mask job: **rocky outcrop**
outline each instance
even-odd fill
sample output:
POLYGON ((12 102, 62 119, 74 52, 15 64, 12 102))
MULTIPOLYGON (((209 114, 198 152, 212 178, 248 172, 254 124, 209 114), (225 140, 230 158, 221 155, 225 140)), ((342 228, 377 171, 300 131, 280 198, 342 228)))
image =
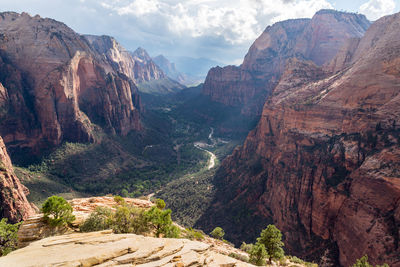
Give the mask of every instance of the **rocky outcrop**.
POLYGON ((84 234, 80 233, 51 237, 35 242, 26 247, 13 252, 6 256, 0 258, 0 266, 7 266, 71 266, 172 266, 254 266, 219 253, 210 245, 205 243, 183 239, 172 239, 147 237, 131 234, 112 234, 111 231, 103 231, 84 234))
MULTIPOLYGON (((64 227, 55 227, 49 226, 44 219, 43 214, 37 214, 32 216, 26 217, 19 229, 18 234, 18 247, 25 247, 34 241, 42 239, 46 237, 68 233, 72 233, 74 230, 64 227)), ((103 207, 113 209, 119 204, 112 197, 94 197, 90 198, 81 198, 73 199, 69 201, 73 209, 73 214, 76 218, 72 224, 73 226, 77 227, 84 222, 97 207, 103 207)), ((152 202, 145 200, 128 198, 124 198, 126 204, 141 208, 149 208, 154 205, 152 202)))
MULTIPOLYGON (((178 239, 154 238, 131 234, 113 234, 111 230, 89 233, 72 233, 97 207, 106 207, 114 210, 118 204, 113 197, 91 197, 70 200, 76 220, 72 223, 74 227, 70 229, 65 227, 57 228, 51 227, 44 222, 42 215, 32 216, 23 222, 18 232, 19 244, 20 249, 0 259, 0 266, 7 266, 11 263, 20 266, 56 266, 61 265, 76 266, 119 266, 128 264, 138 266, 190 266, 194 265, 217 266, 254 266, 227 256, 232 253, 247 258, 247 254, 220 240, 216 240, 206 236, 202 242, 178 239), (34 260, 28 259, 33 256, 34 260), (48 237, 56 235, 56 237, 48 237)), ((147 200, 124 198, 125 204, 145 209, 155 205, 147 200)))
POLYGON ((321 266, 349 266, 362 256, 368 254, 370 262, 377 264, 387 263, 391 266, 400 266, 400 175, 398 171, 400 166, 400 112, 397 108, 400 104, 400 13, 377 20, 360 40, 351 42, 328 66, 332 66, 328 72, 314 63, 298 60, 290 60, 280 81, 265 104, 259 124, 248 136, 243 146, 237 149, 224 161, 215 181, 218 187, 217 197, 213 205, 198 223, 208 230, 213 226, 223 226, 230 239, 252 241, 268 223, 274 223, 283 231, 287 252, 321 262, 321 266))
POLYGON ((26 196, 29 192, 27 188, 21 184, 18 178, 14 173, 12 164, 7 152, 5 145, 1 137, 0 138, 0 218, 7 218, 9 222, 14 223, 18 222, 27 218, 35 213, 35 207, 27 201, 26 196))
POLYGON ((85 142, 94 140, 91 126, 92 122, 99 124, 111 132, 124 135, 133 130, 140 130, 140 101, 136 87, 132 80, 111 64, 91 46, 87 39, 79 35, 62 23, 49 19, 45 19, 38 16, 32 17, 25 13, 19 14, 10 12, 0 13, 0 81, 7 92, 7 97, 1 113, 3 118, 0 124, 0 131, 11 152, 25 150, 32 152, 37 152, 41 149, 57 145, 64 141, 80 141, 85 142))
POLYGON ((284 70, 288 59, 295 57, 305 60, 310 60, 318 65, 322 65, 330 61, 349 38, 360 38, 369 26, 369 21, 362 15, 341 12, 330 10, 321 10, 315 14, 312 19, 299 19, 280 22, 266 28, 259 38, 253 43, 244 59, 243 63, 240 67, 230 66, 222 68, 218 67, 211 69, 208 74, 203 89, 203 94, 209 96, 214 101, 234 106, 244 106, 243 113, 260 114, 266 98, 279 80, 284 70))

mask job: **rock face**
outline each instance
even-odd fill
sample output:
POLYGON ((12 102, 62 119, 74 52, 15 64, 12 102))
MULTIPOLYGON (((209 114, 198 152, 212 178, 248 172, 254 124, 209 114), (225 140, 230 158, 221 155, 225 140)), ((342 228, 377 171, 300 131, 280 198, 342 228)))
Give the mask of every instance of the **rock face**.
POLYGON ((101 36, 85 35, 85 37, 95 49, 113 68, 122 73, 134 81, 138 87, 139 91, 143 93, 158 94, 166 94, 178 91, 185 88, 183 85, 167 76, 163 71, 153 60, 143 48, 139 48, 134 52, 130 52, 123 48, 114 38, 107 36, 101 36))
POLYGON ((265 104, 259 124, 248 136, 244 144, 223 162, 215 181, 219 189, 216 201, 199 223, 207 229, 218 225, 225 229, 230 238, 237 240, 253 240, 268 223, 274 223, 284 234, 286 249, 289 253, 320 262, 324 266, 349 266, 362 256, 368 254, 370 262, 377 264, 387 263, 391 266, 400 266, 400 172, 400 108, 400 13, 377 20, 367 31, 361 40, 350 41, 332 62, 323 68, 310 61, 290 60, 280 81, 265 104))
POLYGON ((211 245, 200 242, 183 239, 170 239, 146 237, 132 234, 113 234, 108 231, 81 234, 72 234, 47 238, 33 243, 26 247, 13 252, 6 256, 0 258, 0 266, 7 266, 114 266, 213 266, 254 266, 219 253, 211 245))
POLYGON ((244 106, 243 112, 247 113, 260 114, 266 98, 279 80, 284 70, 288 59, 294 57, 312 61, 318 65, 323 65, 332 59, 349 38, 360 38, 371 23, 362 15, 341 12, 330 10, 321 10, 315 14, 312 19, 298 19, 279 22, 266 28, 259 38, 251 46, 241 66, 228 66, 223 68, 217 67, 210 70, 203 87, 203 94, 208 95, 214 101, 234 106, 244 106))
POLYGON ((161 79, 166 78, 166 76, 159 66, 157 65, 156 64, 148 54, 147 51, 140 47, 137 49, 132 53, 131 53, 133 58, 137 64, 136 65, 137 67, 133 69, 135 73, 135 77, 139 82, 143 82, 153 80, 157 80, 161 79))
POLYGON ((62 23, 49 19, 43 19, 38 16, 32 17, 25 13, 19 14, 10 12, 0 13, 0 80, 2 87, 0 94, 2 101, 0 131, 11 152, 23 150, 36 152, 43 148, 57 145, 64 141, 92 141, 94 138, 91 127, 91 122, 97 123, 113 133, 124 135, 133 130, 140 130, 140 100, 134 82, 97 52, 84 37, 79 35, 62 23))
POLYGON ((7 218, 10 222, 14 223, 18 222, 27 218, 35 213, 35 208, 27 201, 26 196, 29 192, 27 188, 21 184, 19 180, 15 175, 10 158, 9 158, 4 142, 0 136, 0 218, 7 218))
POLYGON ((146 81, 155 80, 166 78, 166 76, 159 66, 156 65, 148 54, 143 48, 139 48, 133 53, 128 51, 117 42, 113 37, 107 36, 101 36, 85 35, 85 37, 96 50, 98 52, 104 56, 106 60, 120 72, 124 74, 138 84, 146 81))

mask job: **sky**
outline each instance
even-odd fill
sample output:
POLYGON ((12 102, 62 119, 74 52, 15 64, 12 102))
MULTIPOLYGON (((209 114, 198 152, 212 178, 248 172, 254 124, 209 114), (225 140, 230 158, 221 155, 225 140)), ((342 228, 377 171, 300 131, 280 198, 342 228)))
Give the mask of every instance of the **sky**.
POLYGON ((184 1, 172 0, 0 0, 0 11, 27 12, 32 15, 38 14, 43 17, 49 17, 63 22, 76 31, 83 34, 109 35, 114 37, 125 47, 129 50, 134 50, 139 46, 144 48, 153 56, 160 54, 170 58, 181 56, 208 58, 224 64, 240 64, 249 47, 268 25, 286 19, 312 17, 316 11, 326 8, 365 14, 369 20, 375 20, 382 16, 400 11, 400 0, 188 0, 184 1))

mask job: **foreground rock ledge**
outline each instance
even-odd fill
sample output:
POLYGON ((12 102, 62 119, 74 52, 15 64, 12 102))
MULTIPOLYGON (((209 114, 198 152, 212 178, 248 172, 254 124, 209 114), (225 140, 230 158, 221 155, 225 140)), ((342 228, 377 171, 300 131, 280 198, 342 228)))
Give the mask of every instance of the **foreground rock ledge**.
POLYGON ((210 266, 254 266, 252 265, 218 253, 211 245, 196 241, 192 241, 184 239, 155 238, 132 234, 114 234, 110 231, 99 231, 101 232, 83 233, 77 233, 66 235, 46 238, 32 243, 26 247, 15 251, 4 257, 0 258, 0 266, 17 266, 21 267, 28 266, 106 266, 193 266, 201 265, 210 266))

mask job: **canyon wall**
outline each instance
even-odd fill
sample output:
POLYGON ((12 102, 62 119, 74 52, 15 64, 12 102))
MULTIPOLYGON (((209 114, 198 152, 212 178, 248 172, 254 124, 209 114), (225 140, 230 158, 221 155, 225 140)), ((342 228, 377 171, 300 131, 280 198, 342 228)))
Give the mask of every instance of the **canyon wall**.
POLYGON ((35 214, 35 207, 33 206, 27 201, 26 196, 29 192, 27 188, 21 184, 19 180, 16 176, 13 169, 11 161, 9 157, 4 143, 0 136, 0 218, 7 218, 8 222, 15 223, 25 219, 35 214))
POLYGON ((0 13, 0 53, 1 113, 0 132, 11 153, 18 152, 38 153, 42 150, 58 145, 64 141, 81 142, 86 142, 95 140, 91 123, 93 122, 105 128, 108 132, 126 135, 129 131, 141 129, 140 116, 140 99, 134 81, 116 65, 111 63, 91 45, 85 37, 78 34, 64 24, 54 20, 37 16, 33 17, 25 13, 19 14, 11 12, 0 13))
POLYGON ((216 67, 210 70, 205 81, 202 93, 210 97, 212 101, 220 102, 226 105, 243 107, 243 113, 260 114, 266 98, 276 85, 285 69, 288 59, 295 57, 306 60, 310 60, 318 65, 322 65, 330 61, 349 38, 360 38, 371 23, 362 15, 331 10, 321 10, 315 14, 312 19, 296 19, 279 22, 267 27, 258 39, 253 43, 244 59, 243 64, 239 66, 216 67))
POLYGON ((257 126, 248 136, 243 146, 238 148, 224 161, 214 180, 219 192, 213 204, 197 224, 207 230, 220 225, 227 231, 227 237, 239 244, 241 240, 252 241, 268 223, 274 223, 284 234, 285 248, 288 253, 319 262, 323 266, 350 266, 360 257, 368 253, 370 263, 379 264, 386 262, 391 266, 400 266, 400 249, 399 245, 400 227, 400 108, 400 13, 381 18, 372 25, 361 39, 349 41, 331 62, 321 67, 314 62, 301 59, 290 59, 280 80, 263 107, 261 119, 257 126))

